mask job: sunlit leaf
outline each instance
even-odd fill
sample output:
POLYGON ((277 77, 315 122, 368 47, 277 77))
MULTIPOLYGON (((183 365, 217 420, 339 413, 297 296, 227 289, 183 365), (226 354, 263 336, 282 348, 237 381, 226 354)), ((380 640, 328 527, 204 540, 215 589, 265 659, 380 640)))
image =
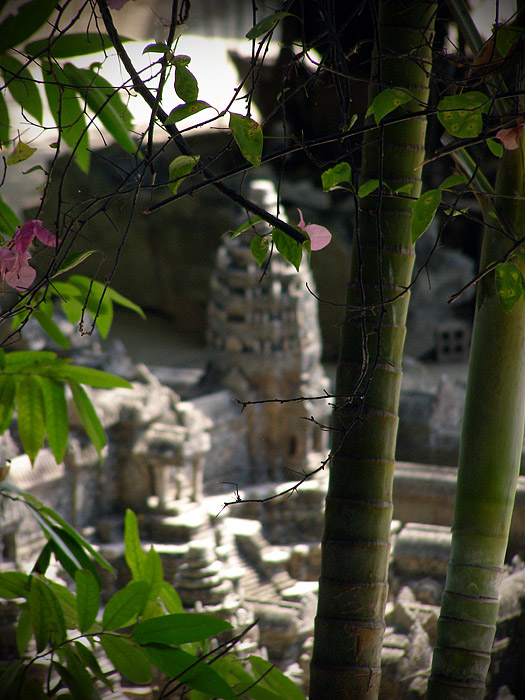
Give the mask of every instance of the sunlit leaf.
POLYGON ((18 163, 26 160, 34 154, 38 149, 31 147, 24 143, 20 140, 18 140, 14 149, 9 155, 6 160, 7 165, 14 165, 18 163))
POLYGON ((49 372, 49 375, 64 381, 74 381, 78 383, 97 388, 132 388, 132 386, 127 380, 112 374, 86 366, 74 365, 68 363, 64 363, 49 372))
POLYGON ((305 696, 298 686, 294 682, 288 678, 271 662, 260 657, 251 655, 248 659, 256 677, 262 677, 259 685, 269 688, 279 696, 288 700, 306 700, 305 696))
POLYGON ((168 186, 172 192, 176 194, 181 184, 197 165, 200 158, 200 156, 190 156, 182 155, 175 158, 169 165, 169 179, 168 186))
POLYGON ((250 243, 250 250, 254 258, 260 267, 262 265, 267 256, 269 247, 269 236, 263 236, 255 235, 252 239, 250 243))
POLYGON ((441 202, 442 194, 439 189, 432 189, 422 194, 416 202, 413 209, 411 224, 411 234, 412 242, 415 243, 421 235, 425 232, 432 221, 441 202))
POLYGON ((258 123, 249 117, 234 113, 230 113, 229 127, 240 150, 245 159, 251 163, 256 167, 260 167, 263 147, 263 134, 262 129, 258 123))
POLYGON ((143 609, 147 602, 150 590, 150 585, 144 581, 131 581, 123 588, 114 593, 107 602, 103 613, 102 624, 104 630, 109 631, 118 629, 130 623, 143 609))
POLYGON ((100 598, 100 587, 98 581, 89 569, 78 569, 75 576, 77 607, 77 612, 80 632, 87 632, 91 627, 95 621, 98 613, 100 598))
POLYGON ((387 88, 377 95, 369 107, 365 116, 373 115, 378 125, 384 117, 402 105, 412 100, 412 96, 404 90, 393 88, 387 88))
POLYGON ((220 618, 210 615, 198 613, 179 613, 146 620, 135 626, 132 632, 132 637, 141 644, 155 643, 171 645, 179 645, 184 643, 195 642, 214 637, 224 631, 232 628, 231 624, 220 618))
POLYGON ((262 221, 262 218, 258 216, 254 216, 247 221, 242 224, 235 230, 231 234, 231 239, 236 237, 253 226, 257 223, 262 221))
POLYGON ((132 574, 133 579, 143 581, 146 579, 146 564, 147 556, 141 546, 137 518, 134 512, 128 508, 125 515, 124 533, 125 553, 125 560, 132 574))
POLYGON ((339 187, 340 183, 347 183, 352 188, 352 175, 351 166, 346 162, 342 162, 335 165, 335 166, 324 171, 321 176, 323 191, 327 192, 336 189, 348 189, 339 187))
POLYGON ((495 156, 499 158, 503 156, 504 150, 503 144, 493 139, 487 139, 486 143, 488 147, 493 154, 495 156))
POLYGON ((164 581, 161 585, 159 592, 159 597, 168 613, 178 613, 184 611, 183 605, 179 595, 173 587, 168 582, 164 581))
POLYGON ((370 179, 361 185, 358 190, 358 195, 360 198, 364 198, 378 189, 379 185, 379 179, 370 179))

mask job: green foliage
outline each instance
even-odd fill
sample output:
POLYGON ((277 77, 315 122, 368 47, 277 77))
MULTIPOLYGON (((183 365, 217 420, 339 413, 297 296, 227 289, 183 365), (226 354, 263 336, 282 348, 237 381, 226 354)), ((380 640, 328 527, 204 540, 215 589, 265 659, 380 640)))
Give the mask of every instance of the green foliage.
POLYGON ((479 91, 473 91, 455 95, 447 96, 441 99, 437 108, 437 117, 444 128, 453 136, 460 138, 470 138, 478 136, 481 132, 483 128, 483 122, 482 115, 488 112, 490 108, 490 101, 486 94, 479 91))
POLYGON ((503 308, 506 312, 511 312, 517 302, 525 298, 525 280, 521 271, 517 264, 511 261, 507 261, 497 265, 495 272, 495 285, 498 298, 503 308))
POLYGON ((263 134, 262 129, 258 123, 249 117, 234 113, 230 113, 229 126, 232 132, 234 138, 243 156, 256 167, 260 167, 263 147, 263 134))
POLYGON ((184 103, 191 103, 197 101, 199 92, 198 83, 195 77, 185 65, 180 64, 176 66, 175 77, 175 91, 184 103))
POLYGON ((323 191, 328 192, 337 189, 348 189, 340 186, 341 183, 348 183, 351 188, 352 178, 352 172, 351 167, 348 162, 342 162, 324 171, 321 176, 323 191))
POLYGON ((206 101, 194 100, 178 106, 173 109, 165 122, 165 125, 177 123, 205 109, 212 108, 206 101))
POLYGON ((262 265, 267 257, 269 246, 269 240, 268 236, 260 236, 256 234, 252 239, 250 243, 250 250, 254 258, 260 267, 262 265))
MULTIPOLYGON (((0 573, 0 598, 22 601, 17 636, 20 658, 4 670, 0 685, 0 697, 10 698, 21 692, 21 697, 44 698, 55 697, 52 684, 29 682, 24 673, 37 658, 48 656, 49 680, 56 673, 73 698, 91 700, 98 695, 97 682, 112 689, 111 675, 114 669, 137 686, 151 683, 153 666, 184 687, 191 688, 201 700, 216 698, 234 700, 239 697, 257 700, 304 700, 304 695, 294 684, 268 662, 255 656, 249 656, 250 673, 242 661, 229 654, 225 658, 222 644, 210 653, 208 640, 224 633, 232 634, 231 625, 223 619, 203 613, 185 613, 178 602, 176 613, 166 601, 179 601, 177 594, 164 579, 160 559, 153 549, 146 553, 140 545, 136 515, 128 509, 125 520, 125 555, 133 579, 109 598, 100 614, 100 582, 93 570, 93 549, 76 534, 75 542, 84 552, 80 562, 71 556, 66 543, 59 544, 52 552, 62 564, 68 557, 73 569, 68 570, 75 583, 74 591, 45 577, 45 570, 26 574, 11 571, 0 573), (100 645, 113 667, 104 672, 94 654, 100 645), (26 654, 30 638, 35 640, 37 657, 26 654), (150 616, 153 591, 156 615, 150 616), (169 589, 176 598, 164 595, 169 589)), ((0 489, 4 496, 18 498, 41 516, 44 533, 50 538, 50 530, 63 520, 32 497, 4 484, 0 489)), ((41 554, 38 559, 49 563, 49 557, 41 554)))
POLYGON ((259 21, 246 35, 247 38, 252 40, 256 39, 273 31, 281 19, 287 16, 295 16, 288 12, 280 11, 272 14, 259 21))
POLYGON ((272 234, 272 239, 276 248, 282 256, 298 270, 302 259, 303 247, 292 238, 278 229, 273 229, 272 234))
POLYGON ((383 118, 401 106, 412 100, 412 96, 404 90, 393 88, 388 88, 379 93, 374 99, 368 108, 365 116, 373 115, 377 125, 381 122, 383 118))
POLYGON ((172 192, 176 194, 181 184, 197 165, 201 156, 194 156, 180 155, 171 162, 169 166, 169 181, 168 186, 172 192))
POLYGON ((19 7, 16 14, 11 14, 6 17, 0 25, 0 53, 18 45, 34 34, 44 23, 49 17, 56 7, 56 2, 53 0, 32 0, 19 7))

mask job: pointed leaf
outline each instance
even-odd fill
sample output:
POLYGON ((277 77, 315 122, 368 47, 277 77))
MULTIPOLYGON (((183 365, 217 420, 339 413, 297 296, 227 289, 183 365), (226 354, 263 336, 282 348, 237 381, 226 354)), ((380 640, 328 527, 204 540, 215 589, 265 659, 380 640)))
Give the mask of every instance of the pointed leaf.
POLYGON ((83 644, 79 642, 75 642, 76 651, 79 657, 86 667, 90 669, 95 677, 102 682, 113 692, 113 685, 101 668, 94 654, 83 644))
POLYGON ((115 290, 110 287, 106 288, 106 293, 112 302, 116 303, 128 309, 133 311, 143 319, 145 320, 146 316, 142 308, 115 290))
POLYGON ((125 559, 134 580, 144 581, 146 577, 147 556, 141 546, 139 535, 138 524, 136 515, 131 509, 127 509, 125 516, 124 534, 125 550, 125 559))
POLYGON ((93 249, 70 254, 64 259, 57 271, 50 279, 54 279, 60 275, 72 269, 80 264, 86 260, 87 258, 96 253, 100 253, 100 250, 93 249))
POLYGON ((31 147, 24 143, 19 139, 16 144, 15 147, 6 160, 6 165, 11 166, 17 164, 26 160, 34 154, 38 149, 31 147))
POLYGON ((83 366, 68 364, 64 364, 53 368, 49 371, 49 375, 61 380, 68 381, 72 381, 89 386, 99 388, 133 388, 131 384, 126 380, 113 374, 83 366))
POLYGON ((122 637, 106 635, 100 635, 100 642, 109 659, 118 671, 130 681, 140 685, 149 683, 152 675, 150 662, 147 655, 131 641, 122 637))
POLYGON ((68 663, 67 667, 60 663, 54 659, 52 663, 53 668, 57 671, 63 683, 71 692, 72 700, 92 700, 94 691, 93 682, 90 675, 81 664, 76 654, 69 650, 69 645, 65 645, 61 650, 66 658, 68 663))
POLYGON ((159 592, 159 597, 168 613, 176 613, 183 612, 184 610, 182 602, 177 592, 168 582, 164 581, 161 585, 159 592))
POLYGON ((36 575, 31 576, 31 588, 28 599, 31 613, 31 622, 38 652, 42 652, 50 641, 53 644, 59 644, 66 638, 66 627, 64 617, 57 598, 48 585, 39 579, 36 575))
POLYGON ((74 594, 64 586, 52 581, 48 581, 48 585, 56 597, 62 611, 67 629, 78 630, 79 627, 76 606, 76 599, 74 594))
POLYGON ((256 167, 260 167, 263 147, 263 134, 262 129, 258 123, 249 117, 234 113, 230 113, 229 127, 240 150, 245 159, 251 163, 256 167))
POLYGON ((209 694, 213 697, 218 697, 224 700, 237 700, 237 696, 230 686, 209 666, 201 661, 196 657, 179 649, 160 646, 148 646, 144 649, 154 665, 170 677, 193 688, 209 694))
POLYGON ((143 609, 147 602, 150 591, 150 585, 144 581, 132 581, 123 588, 117 591, 107 602, 103 613, 102 624, 104 630, 109 631, 115 630, 129 624, 143 609))
POLYGON ((446 178, 441 184, 438 189, 441 191, 445 190, 450 189, 458 185, 465 184, 467 183, 467 179, 463 175, 457 174, 453 174, 446 178))
POLYGON ((351 189, 352 183, 352 175, 351 166, 346 162, 341 162, 335 166, 324 171, 321 176, 323 191, 327 192, 336 189, 348 189, 339 187, 340 183, 348 183, 351 189))
POLYGON ((169 165, 169 182, 167 183, 170 190, 176 194, 183 181, 197 165, 200 158, 200 156, 190 156, 182 155, 175 158, 169 165))
POLYGON ((64 349, 70 349, 70 343, 68 339, 53 320, 39 309, 39 310, 33 312, 33 316, 52 341, 64 349))
POLYGON ((75 576, 77 607, 77 612, 80 632, 87 632, 91 627, 95 621, 98 613, 100 598, 100 587, 95 577, 91 571, 87 569, 78 569, 75 576))
POLYGON ((493 139, 487 139, 486 143, 493 155, 499 158, 503 157, 504 149, 503 144, 493 139))
POLYGON ((250 250, 254 258, 260 267, 263 263, 267 256, 269 247, 269 236, 263 236, 255 235, 252 239, 250 245, 250 250))
POLYGON ((243 232, 250 228, 255 224, 262 221, 262 217, 256 216, 250 219, 242 224, 235 230, 231 232, 231 238, 235 238, 243 232))
POLYGON ((52 548, 55 556, 73 579, 80 568, 88 569, 94 576, 100 586, 101 584, 99 575, 91 559, 84 549, 75 538, 71 537, 67 531, 56 525, 51 525, 52 548))
POLYGON ((32 0, 22 5, 16 3, 17 14, 9 14, 0 25, 0 52, 3 52, 21 43, 34 34, 45 22, 56 7, 56 0, 32 0))
POLYGON ((220 618, 210 615, 198 613, 179 613, 146 620, 138 624, 132 631, 132 637, 140 644, 156 643, 170 645, 178 645, 191 642, 195 642, 214 637, 228 629, 232 629, 231 624, 220 618))
POLYGON ((151 589, 150 596, 150 601, 156 601, 162 584, 164 580, 164 575, 162 561, 158 552, 151 546, 146 556, 145 565, 145 581, 150 584, 151 589))
POLYGON ((259 684, 269 688, 281 697, 291 700, 306 700, 306 697, 296 684, 288 678, 269 661, 256 656, 251 655, 248 659, 255 675, 260 677, 264 675, 259 684))
MULTIPOLYGON (((39 56, 48 52, 49 50, 54 59, 67 58, 101 52, 107 49, 112 49, 113 45, 108 36, 99 32, 93 33, 81 32, 83 33, 65 32, 56 37, 54 35, 52 44, 46 39, 36 40, 25 45, 24 52, 31 56, 39 56)), ((125 37, 120 37, 120 41, 131 41, 125 37)))
POLYGON ((75 381, 69 380, 68 383, 71 389, 75 405, 80 418, 88 436, 100 455, 103 448, 107 443, 105 433, 100 421, 92 404, 84 389, 75 381))
POLYGON ((14 377, 10 375, 0 375, 0 435, 4 433, 9 426, 11 422, 15 404, 16 383, 14 377))
POLYGON ((422 194, 416 202, 413 209, 411 224, 411 232, 412 242, 415 243, 421 235, 425 232, 432 221, 441 202, 442 192, 438 189, 432 189, 422 194))
POLYGON ((294 16, 290 13, 282 11, 276 12, 266 17, 251 28, 246 35, 246 38, 253 40, 272 31, 281 19, 287 16, 294 16))
POLYGON ((0 597, 6 599, 21 598, 25 598, 29 595, 30 589, 30 580, 28 575, 22 572, 10 571, 0 572, 0 597))
POLYGON ((166 125, 176 123, 196 114, 204 109, 211 108, 211 105, 204 101, 194 100, 178 106, 173 109, 164 123, 166 125))
POLYGON ((379 186, 379 180, 375 179, 371 179, 361 185, 358 190, 358 195, 360 198, 364 198, 376 190, 379 186))
POLYGON ((39 90, 31 73, 25 65, 9 54, 4 54, 0 56, 0 66, 4 79, 11 94, 16 101, 22 106, 23 110, 27 112, 34 117, 40 125, 43 119, 43 108, 39 90))
POLYGON ((376 96, 366 112, 366 117, 373 115, 377 125, 379 124, 384 117, 402 105, 412 100, 412 96, 404 90, 393 88, 387 88, 376 96))
POLYGON ((2 91, 0 91, 0 147, 5 148, 9 142, 10 128, 10 122, 9 113, 5 99, 3 95, 2 91))
POLYGON ((175 91, 180 98, 184 103, 195 102, 198 98, 199 89, 197 81, 195 77, 185 65, 177 65, 175 75, 175 91))
POLYGON ((45 436, 45 421, 44 404, 42 392, 40 384, 37 378, 33 376, 26 376, 18 381, 16 392, 16 401, 18 417, 18 428, 23 448, 33 463, 43 443, 45 436))
POLYGON ((302 260, 302 246, 292 238, 278 229, 273 229, 272 234, 272 238, 275 245, 280 254, 298 270, 299 270, 300 264, 302 260))

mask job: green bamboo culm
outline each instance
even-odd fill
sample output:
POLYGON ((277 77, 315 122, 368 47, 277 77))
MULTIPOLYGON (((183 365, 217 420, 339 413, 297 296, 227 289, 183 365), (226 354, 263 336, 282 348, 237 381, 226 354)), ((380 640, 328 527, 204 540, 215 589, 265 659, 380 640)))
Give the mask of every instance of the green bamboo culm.
MULTIPOLYGON (((428 690, 428 700, 482 700, 485 696, 485 685, 498 614, 500 588, 523 446, 525 408, 525 305, 521 299, 509 312, 505 312, 499 300, 493 273, 484 277, 478 287, 461 441, 451 554, 438 624, 437 638, 428 690)), ((521 147, 514 151, 506 151, 499 164, 495 193, 505 196, 497 200, 498 214, 506 229, 517 239, 525 236, 525 202, 511 197, 524 196, 524 141, 522 136, 521 147)), ((506 235, 495 232, 492 219, 484 234, 481 268, 505 255, 512 242, 506 235)), ((523 268, 519 259, 515 257, 514 262, 523 268)))
MULTIPOLYGON (((397 434, 402 355, 406 330, 406 319, 415 252, 410 233, 411 198, 388 197, 376 192, 360 200, 359 229, 354 237, 345 321, 342 328, 336 383, 336 396, 363 395, 359 400, 339 400, 333 411, 333 447, 322 544, 322 562, 311 671, 310 700, 378 698, 389 558, 395 447, 397 434)), ((372 67, 372 84, 369 102, 385 88, 400 88, 414 98, 388 116, 406 117, 394 125, 381 125, 368 133, 363 148, 361 183, 377 178, 393 189, 412 183, 411 197, 418 197, 421 191, 421 164, 424 159, 426 118, 409 115, 427 105, 435 4, 418 0, 379 1, 378 45, 372 67)))

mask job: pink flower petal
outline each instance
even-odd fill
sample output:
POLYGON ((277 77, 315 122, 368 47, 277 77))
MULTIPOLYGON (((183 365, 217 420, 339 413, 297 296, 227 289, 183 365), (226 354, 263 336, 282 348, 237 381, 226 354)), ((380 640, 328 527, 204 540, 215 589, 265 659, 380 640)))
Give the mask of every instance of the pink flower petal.
POLYGON ((520 144, 520 138, 523 128, 523 124, 520 124, 514 127, 505 129, 500 129, 497 133, 495 137, 501 141, 503 145, 506 150, 514 150, 518 148, 520 144))
POLYGON ((27 252, 35 236, 44 244, 50 246, 56 246, 56 235, 44 228, 41 220, 32 220, 23 224, 21 229, 17 230, 13 238, 16 251, 20 254, 23 254, 27 252))
POLYGON ((314 224, 310 224, 303 229, 309 234, 311 245, 311 251, 317 251, 322 249, 330 243, 332 236, 328 229, 322 226, 314 224))
POLYGON ((300 216, 298 227, 308 234, 311 244, 311 251, 315 251, 320 250, 327 246, 330 242, 332 237, 331 233, 325 227, 315 224, 306 225, 303 218, 302 211, 298 209, 300 216))
POLYGON ((15 255, 15 263, 6 273, 4 278, 6 283, 10 286, 19 291, 25 290, 29 288, 33 282, 36 276, 36 270, 29 265, 30 253, 26 253, 22 255, 15 255))

